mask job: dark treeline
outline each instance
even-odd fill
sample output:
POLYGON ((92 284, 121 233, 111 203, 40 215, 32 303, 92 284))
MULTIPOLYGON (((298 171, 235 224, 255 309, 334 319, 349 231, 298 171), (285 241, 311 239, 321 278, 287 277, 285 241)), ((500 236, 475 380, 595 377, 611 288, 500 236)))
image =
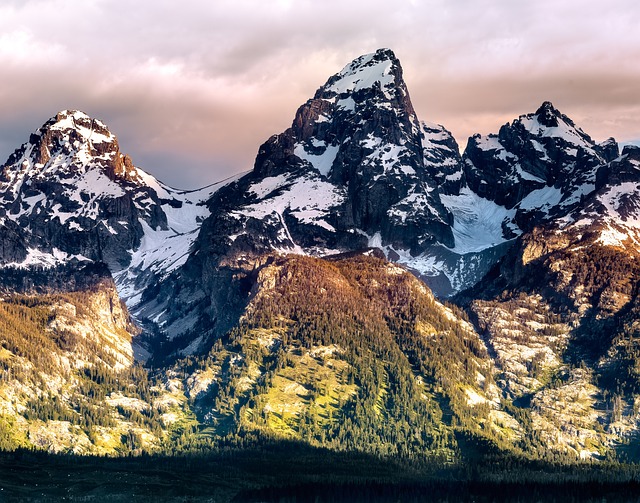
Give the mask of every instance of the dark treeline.
POLYGON ((513 471, 495 462, 485 464, 427 465, 417 468, 413 463, 355 453, 339 453, 324 449, 314 449, 302 443, 279 441, 251 449, 226 449, 203 456, 172 456, 150 455, 115 458, 47 454, 41 452, 20 450, 0 454, 0 487, 4 498, 22 500, 43 498, 85 501, 88 496, 104 501, 118 501, 122 498, 145 498, 157 501, 180 501, 293 502, 321 501, 332 502, 406 501, 531 503, 536 502, 635 502, 640 495, 639 470, 636 466, 618 465, 586 466, 582 465, 557 465, 523 461, 513 471))

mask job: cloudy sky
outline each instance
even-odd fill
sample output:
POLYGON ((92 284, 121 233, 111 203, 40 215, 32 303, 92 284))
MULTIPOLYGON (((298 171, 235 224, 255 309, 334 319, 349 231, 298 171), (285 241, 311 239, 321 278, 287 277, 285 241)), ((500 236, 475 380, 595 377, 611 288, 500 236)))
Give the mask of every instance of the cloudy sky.
POLYGON ((104 121, 119 138, 121 149, 132 156, 134 163, 173 186, 188 188, 201 186, 251 168, 259 144, 290 125, 297 107, 331 76, 358 55, 390 46, 400 59, 416 111, 421 119, 439 123, 450 129, 463 147, 470 134, 495 132, 504 123, 550 100, 596 140, 640 141, 640 4, 635 0, 396 0, 392 1, 370 0, 180 0, 0 0, 0 162, 28 138, 28 134, 61 109, 79 109, 104 121))

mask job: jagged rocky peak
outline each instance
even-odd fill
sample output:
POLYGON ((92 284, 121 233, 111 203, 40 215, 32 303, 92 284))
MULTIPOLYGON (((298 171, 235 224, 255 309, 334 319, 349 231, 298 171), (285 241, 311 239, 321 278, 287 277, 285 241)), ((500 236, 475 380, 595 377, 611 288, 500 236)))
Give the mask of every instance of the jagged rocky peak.
POLYGON ((458 144, 452 134, 442 125, 421 121, 424 165, 432 178, 436 181, 440 194, 457 195, 465 184, 463 165, 458 144))
POLYGON ((358 57, 337 74, 331 77, 324 86, 317 91, 314 99, 330 99, 334 97, 350 96, 357 102, 359 97, 369 99, 379 97, 385 101, 404 109, 410 114, 415 114, 403 77, 402 66, 391 49, 380 49, 373 53, 358 57))
POLYGON ((50 119, 41 129, 51 131, 60 131, 64 133, 75 132, 86 141, 90 141, 94 143, 115 143, 116 139, 105 124, 100 120, 91 117, 84 112, 77 110, 63 110, 50 119))
POLYGON ((615 138, 611 137, 606 140, 598 144, 598 146, 604 159, 608 162, 615 160, 620 154, 620 148, 615 138))
MULTIPOLYGON (((332 206, 341 208, 326 222, 336 229, 357 228, 370 238, 380 232, 381 244, 419 250, 428 242, 453 242, 449 226, 451 216, 440 200, 435 179, 423 160, 423 134, 403 79, 401 65, 391 49, 380 49, 374 53, 360 56, 331 78, 297 112, 291 127, 281 134, 273 136, 260 148, 252 177, 258 182, 248 189, 260 196, 269 194, 272 189, 281 189, 286 183, 266 189, 263 179, 281 177, 289 185, 293 178, 317 179, 329 192, 332 206)), ((283 206, 295 209, 288 201, 283 206)))
POLYGON ((3 242, 17 244, 2 250, 0 263, 9 264, 16 263, 49 266, 74 257, 90 260, 104 261, 117 270, 129 261, 129 250, 136 250, 144 233, 141 221, 153 229, 167 227, 167 219, 156 191, 162 189, 157 181, 134 166, 129 157, 122 154, 116 138, 102 121, 76 110, 66 110, 58 113, 32 134, 27 142, 14 152, 0 169, 0 199, 4 202, 0 208, 3 242))
POLYGON ((0 183, 5 186, 26 179, 40 180, 54 176, 69 178, 93 168, 99 168, 112 180, 123 180, 140 183, 140 178, 129 157, 124 155, 120 151, 117 139, 103 122, 77 110, 64 110, 57 114, 31 135, 28 142, 24 144, 9 157, 0 174, 0 183))
POLYGON ((535 113, 535 117, 536 116, 539 123, 547 127, 558 127, 558 118, 562 116, 560 113, 553 105, 550 101, 545 101, 541 106, 535 113))
POLYGON ((390 49, 380 49, 374 53, 358 57, 316 91, 315 95, 298 109, 291 128, 279 135, 273 136, 262 146, 256 159, 255 170, 261 174, 273 174, 274 169, 298 167, 300 160, 307 161, 323 175, 327 176, 334 171, 340 171, 344 179, 349 177, 337 168, 346 161, 352 162, 357 155, 363 156, 366 152, 352 152, 352 148, 340 149, 349 151, 349 158, 345 160, 336 148, 346 141, 355 146, 365 141, 364 150, 373 151, 381 139, 397 144, 407 141, 406 135, 413 136, 413 149, 419 142, 419 124, 403 79, 401 64, 390 49))
POLYGON ((598 144, 586 133, 574 123, 572 119, 561 113, 550 101, 545 101, 535 113, 519 117, 519 119, 530 131, 534 135, 545 137, 557 137, 556 142, 565 142, 568 144, 573 144, 576 148, 588 151, 593 150, 596 156, 600 157, 604 162, 609 162, 617 158, 619 154, 619 147, 617 141, 612 137, 598 144))
POLYGON ((521 123, 533 136, 542 137, 555 137, 564 142, 580 147, 588 149, 593 148, 595 144, 591 137, 579 128, 572 119, 561 113, 550 101, 545 101, 534 114, 521 115, 513 124, 521 123))
POLYGON ((622 152, 622 156, 624 156, 636 165, 636 166, 640 165, 640 146, 636 145, 624 145, 622 152))
POLYGON ((90 117, 85 113, 77 110, 63 110, 50 119, 30 137, 29 143, 35 146, 33 158, 36 164, 46 164, 54 156, 60 153, 69 154, 76 150, 81 150, 84 145, 102 154, 117 149, 117 141, 103 122, 90 117))
POLYGON ((604 165, 617 157, 617 143, 612 139, 598 145, 570 119, 547 101, 542 104, 535 113, 526 114, 501 127, 498 134, 478 135, 471 137, 464 154, 465 168, 465 177, 470 188, 480 196, 509 208, 514 208, 522 214, 519 220, 522 225, 528 219, 532 225, 549 216, 559 216, 577 205, 583 197, 595 190, 597 172, 604 165))

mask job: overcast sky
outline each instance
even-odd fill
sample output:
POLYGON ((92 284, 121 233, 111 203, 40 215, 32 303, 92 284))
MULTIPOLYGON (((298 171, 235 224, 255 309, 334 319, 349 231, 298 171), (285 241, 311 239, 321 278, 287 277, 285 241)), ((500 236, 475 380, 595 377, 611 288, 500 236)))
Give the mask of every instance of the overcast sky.
POLYGON ((400 0, 388 1, 208 0, 0 0, 0 163, 47 119, 62 109, 79 109, 104 121, 119 138, 122 151, 130 154, 135 164, 175 187, 196 188, 251 168, 260 143, 291 125, 295 110, 331 76, 356 57, 385 46, 394 50, 401 62, 414 106, 420 119, 439 123, 451 130, 463 148, 470 134, 496 132, 499 126, 549 100, 598 141, 613 136, 620 141, 640 141, 640 3, 634 0, 400 0))

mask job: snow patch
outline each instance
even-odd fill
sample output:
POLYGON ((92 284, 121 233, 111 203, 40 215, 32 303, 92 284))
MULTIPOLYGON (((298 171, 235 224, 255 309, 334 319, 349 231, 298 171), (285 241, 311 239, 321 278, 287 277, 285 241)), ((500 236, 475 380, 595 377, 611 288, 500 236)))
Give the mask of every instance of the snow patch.
POLYGON ((305 150, 304 145, 299 143, 294 149, 294 154, 298 157, 308 162, 325 177, 328 176, 339 150, 339 145, 334 145, 326 146, 323 153, 316 155, 309 153, 305 150))
POLYGON ((33 248, 27 248, 27 257, 21 262, 14 262, 6 264, 2 267, 13 267, 23 269, 29 268, 35 266, 42 267, 47 269, 65 264, 72 260, 85 261, 89 261, 89 259, 79 254, 71 255, 54 247, 50 253, 33 248))
POLYGON ((533 191, 523 198, 521 202, 518 205, 519 208, 525 210, 542 210, 547 212, 551 209, 559 204, 562 198, 562 194, 560 189, 555 187, 548 187, 548 186, 533 191))
MULTIPOLYGON (((287 210, 302 223, 318 225, 328 230, 334 230, 334 228, 324 220, 329 214, 330 209, 343 203, 346 196, 343 190, 318 177, 311 176, 298 178, 284 188, 281 193, 246 206, 241 210, 231 213, 231 216, 262 219, 275 215, 282 223, 285 229, 283 215, 287 210)), ((267 186, 273 187, 275 183, 285 183, 278 177, 272 177, 267 186)), ((261 190, 263 186, 256 187, 252 186, 252 191, 261 190)), ((284 235, 288 240, 290 236, 287 228, 284 235)))

